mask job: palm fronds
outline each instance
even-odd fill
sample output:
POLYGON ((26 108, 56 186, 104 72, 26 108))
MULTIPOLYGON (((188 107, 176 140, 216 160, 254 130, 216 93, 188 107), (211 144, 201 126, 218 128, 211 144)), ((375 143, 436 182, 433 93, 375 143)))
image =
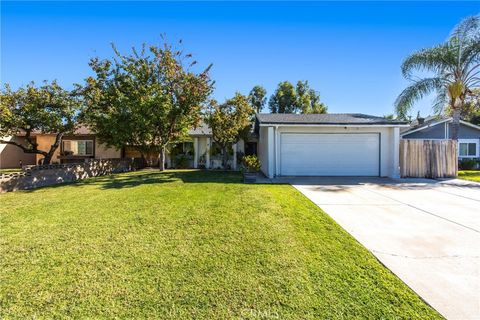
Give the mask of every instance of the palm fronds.
POLYGON ((417 70, 438 73, 444 73, 451 70, 452 66, 456 65, 456 55, 450 43, 445 43, 431 48, 419 50, 406 58, 402 64, 401 69, 403 76, 408 79, 412 79, 412 73, 417 70))
POLYGON ((432 78, 425 78, 417 81, 403 90, 401 94, 397 98, 395 102, 395 109, 398 115, 405 115, 407 110, 411 108, 414 103, 427 95, 438 90, 442 90, 443 84, 443 79, 437 77, 432 78))

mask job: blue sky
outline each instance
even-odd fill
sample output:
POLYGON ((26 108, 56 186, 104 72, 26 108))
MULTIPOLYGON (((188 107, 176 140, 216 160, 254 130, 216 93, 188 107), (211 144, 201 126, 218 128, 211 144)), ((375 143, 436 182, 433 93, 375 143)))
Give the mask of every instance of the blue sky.
MULTIPOLYGON (((9 82, 14 88, 32 80, 36 81, 57 79, 63 86, 70 87, 91 74, 88 64, 89 57, 107 58, 113 56, 109 43, 113 42, 123 51, 143 43, 156 44, 160 42, 160 34, 165 33, 170 41, 183 40, 185 50, 192 53, 201 67, 213 63, 212 76, 216 83, 214 97, 221 101, 239 91, 246 94, 256 84, 264 85, 270 95, 280 81, 308 80, 313 88, 319 91, 330 112, 357 112, 381 115, 392 113, 395 98, 407 84, 399 72, 402 59, 415 50, 444 41, 451 30, 463 17, 480 13, 479 2, 223 2, 51 2, 25 2, 1 1, 1 83, 9 82)), ((431 98, 426 98, 415 106, 412 114, 419 110, 425 115, 431 112, 431 98)))

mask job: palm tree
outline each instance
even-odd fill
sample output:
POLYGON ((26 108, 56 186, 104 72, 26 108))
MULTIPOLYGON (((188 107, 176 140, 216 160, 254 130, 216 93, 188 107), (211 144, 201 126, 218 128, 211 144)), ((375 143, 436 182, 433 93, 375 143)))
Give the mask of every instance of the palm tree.
POLYGON ((395 102, 395 107, 397 115, 402 118, 406 118, 406 114, 416 101, 433 92, 437 94, 433 107, 436 114, 447 113, 453 116, 452 131, 452 139, 458 140, 458 133, 460 122, 460 116, 465 105, 465 99, 472 94, 472 89, 480 86, 480 19, 478 15, 466 18, 457 25, 446 42, 435 47, 419 50, 405 59, 401 67, 403 76, 412 82, 398 97, 395 102), (431 77, 413 79, 413 71, 418 71, 432 73, 431 77))

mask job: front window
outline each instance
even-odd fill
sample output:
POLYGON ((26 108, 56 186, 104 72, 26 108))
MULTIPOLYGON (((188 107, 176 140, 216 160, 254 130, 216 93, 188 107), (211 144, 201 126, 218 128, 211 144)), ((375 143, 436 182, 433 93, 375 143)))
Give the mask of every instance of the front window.
POLYGON ((459 156, 462 157, 477 157, 477 142, 460 141, 459 144, 459 156))
POLYGON ((65 155, 82 156, 92 156, 93 154, 93 140, 65 140, 61 143, 63 143, 63 154, 65 155))

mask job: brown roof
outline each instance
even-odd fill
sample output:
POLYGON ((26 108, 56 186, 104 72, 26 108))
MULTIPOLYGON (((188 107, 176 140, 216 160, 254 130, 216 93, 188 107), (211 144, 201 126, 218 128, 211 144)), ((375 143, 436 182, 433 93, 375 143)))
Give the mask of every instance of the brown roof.
MULTIPOLYGON (((90 135, 94 134, 94 132, 84 125, 79 125, 81 126, 77 127, 73 134, 78 135, 90 135)), ((53 132, 51 133, 45 133, 39 130, 33 130, 31 135, 33 136, 40 135, 45 135, 52 134, 50 135, 57 134, 53 132)), ((25 135, 25 131, 21 129, 20 129, 17 134, 17 136, 23 136, 25 135)))

